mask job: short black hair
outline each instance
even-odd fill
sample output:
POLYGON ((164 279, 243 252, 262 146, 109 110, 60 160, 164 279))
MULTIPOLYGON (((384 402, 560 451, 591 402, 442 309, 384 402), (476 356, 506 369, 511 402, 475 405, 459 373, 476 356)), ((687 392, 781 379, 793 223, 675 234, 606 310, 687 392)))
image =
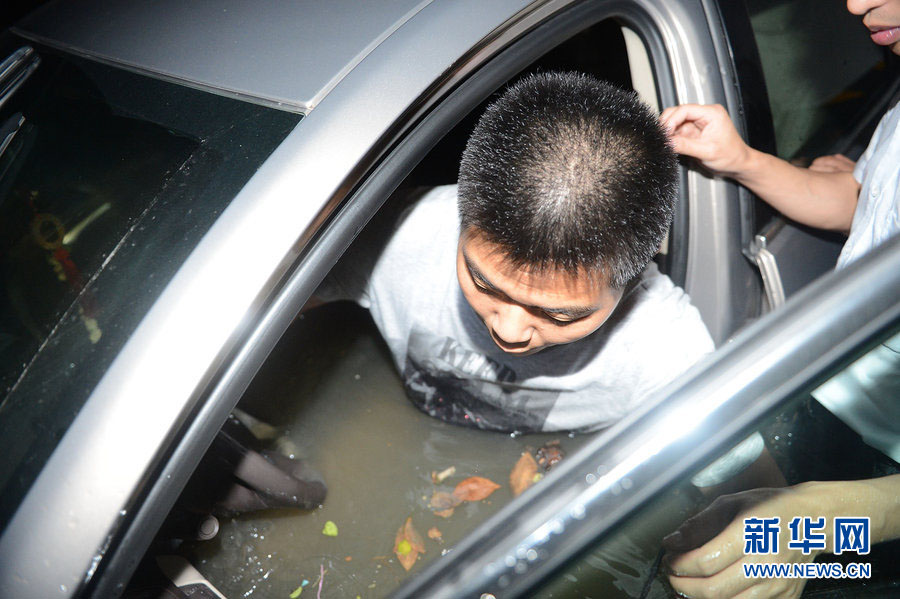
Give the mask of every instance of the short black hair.
POLYGON ((487 241, 499 246, 511 264, 538 272, 553 269, 575 274, 585 271, 602 273, 611 287, 622 288, 640 273, 657 252, 672 220, 677 184, 677 159, 657 115, 638 99, 637 95, 584 74, 569 72, 548 72, 527 76, 510 87, 485 110, 469 139, 461 160, 458 191, 460 216, 463 233, 473 229, 487 241))

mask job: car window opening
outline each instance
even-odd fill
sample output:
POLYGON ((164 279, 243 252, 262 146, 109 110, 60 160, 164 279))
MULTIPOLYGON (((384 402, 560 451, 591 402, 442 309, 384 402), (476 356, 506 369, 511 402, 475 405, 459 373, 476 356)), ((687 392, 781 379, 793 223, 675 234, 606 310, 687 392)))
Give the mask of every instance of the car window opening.
MULTIPOLYGON (((412 553, 425 549, 410 571, 414 574, 512 499, 511 471, 522 489, 534 483, 565 454, 575 451, 591 438, 591 434, 504 434, 454 426, 415 409, 407 399, 390 354, 367 312, 347 301, 323 305, 302 313, 284 336, 243 397, 232 420, 243 421, 242 444, 271 460, 273 453, 295 460, 299 494, 286 500, 295 507, 317 497, 311 484, 321 473, 328 490, 322 507, 308 511, 284 508, 236 516, 242 493, 225 493, 238 503, 219 502, 216 539, 204 541, 210 529, 209 475, 194 476, 158 538, 180 538, 178 551, 228 598, 256 591, 275 596, 313 588, 324 579, 323 596, 385 595, 409 575, 401 564, 412 553), (409 514, 414 531, 405 528, 409 514)), ((576 70, 591 73, 624 89, 633 88, 625 37, 619 23, 606 20, 584 31, 533 63, 510 82, 533 71, 576 70)), ((455 182, 461 153, 473 125, 491 99, 486 99, 434 147, 354 243, 382 244, 390 228, 418 189, 455 182)), ((210 452, 197 472, 209 472, 216 454, 210 452)))

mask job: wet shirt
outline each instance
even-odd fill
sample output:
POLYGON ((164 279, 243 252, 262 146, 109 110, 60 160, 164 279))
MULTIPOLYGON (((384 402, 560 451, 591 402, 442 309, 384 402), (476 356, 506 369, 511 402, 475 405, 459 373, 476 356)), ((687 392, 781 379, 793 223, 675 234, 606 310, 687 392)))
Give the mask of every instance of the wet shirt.
POLYGON ((322 299, 351 299, 368 309, 392 353, 410 399, 422 410, 444 420, 491 430, 522 431, 590 430, 607 426, 622 418, 650 394, 673 379, 714 348, 712 340, 687 295, 651 264, 604 325, 592 334, 576 342, 550 347, 529 356, 508 355, 495 345, 482 321, 464 298, 457 281, 456 258, 459 233, 455 186, 444 186, 427 191, 399 218, 394 231, 380 231, 383 243, 360 241, 347 253, 317 293, 322 299))

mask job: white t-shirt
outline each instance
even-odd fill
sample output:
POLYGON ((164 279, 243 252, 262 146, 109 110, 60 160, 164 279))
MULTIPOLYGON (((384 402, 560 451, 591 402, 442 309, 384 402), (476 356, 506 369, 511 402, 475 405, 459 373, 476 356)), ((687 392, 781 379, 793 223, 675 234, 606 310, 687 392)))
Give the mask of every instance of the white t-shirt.
POLYGON ((589 430, 609 426, 627 414, 653 392, 683 372, 715 347, 696 309, 690 303, 689 297, 651 263, 639 283, 624 297, 607 322, 591 335, 573 343, 550 347, 530 356, 507 355, 494 344, 485 326, 462 295, 456 275, 456 257, 459 232, 456 186, 443 186, 428 191, 403 215, 381 251, 365 243, 355 243, 316 294, 325 299, 351 299, 369 309, 393 356, 410 398, 421 410, 444 420, 491 430, 522 431, 589 430))

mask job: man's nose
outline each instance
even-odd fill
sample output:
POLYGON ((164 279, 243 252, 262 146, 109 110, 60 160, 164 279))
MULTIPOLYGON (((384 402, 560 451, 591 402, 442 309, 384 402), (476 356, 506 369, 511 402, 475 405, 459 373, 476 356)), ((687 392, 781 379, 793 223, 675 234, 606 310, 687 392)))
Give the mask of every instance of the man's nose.
POLYGON ((847 0, 847 10, 854 15, 862 15, 879 3, 874 0, 847 0))
POLYGON ((520 344, 528 342, 531 338, 533 331, 531 323, 531 316, 527 310, 521 306, 508 302, 502 302, 496 311, 492 328, 495 334, 500 340, 509 344, 520 344))

